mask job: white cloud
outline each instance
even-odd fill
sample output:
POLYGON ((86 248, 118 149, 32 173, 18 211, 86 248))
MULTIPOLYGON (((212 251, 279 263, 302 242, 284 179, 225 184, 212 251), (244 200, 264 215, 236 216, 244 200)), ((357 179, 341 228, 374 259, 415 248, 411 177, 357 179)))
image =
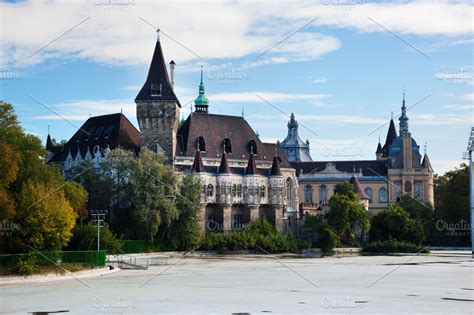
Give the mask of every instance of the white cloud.
POLYGON ((467 104, 469 105, 464 104, 460 105, 461 104, 450 104, 442 107, 455 110, 474 110, 474 104, 467 104))
POLYGON ((225 103, 264 103, 263 99, 271 103, 275 103, 295 101, 305 101, 314 104, 320 104, 323 99, 330 97, 330 95, 326 94, 307 94, 270 92, 257 91, 253 92, 246 92, 224 93, 213 94, 208 97, 214 102, 225 103))
POLYGON ((473 30, 472 21, 472 7, 468 1, 459 3, 418 1, 406 3, 365 3, 352 6, 351 10, 338 10, 321 2, 302 1, 293 3, 239 2, 230 1, 210 2, 188 2, 136 1, 134 5, 123 6, 120 10, 112 10, 106 5, 94 5, 98 1, 77 1, 39 0, 13 3, 0 3, 2 15, 2 40, 0 44, 0 65, 17 67, 31 65, 52 58, 81 58, 109 64, 148 64, 154 43, 154 30, 138 17, 143 18, 162 29, 162 41, 167 58, 173 59, 180 64, 199 59, 196 54, 204 59, 199 62, 211 61, 215 63, 226 58, 235 58, 255 56, 274 46, 268 53, 253 61, 247 61, 242 67, 252 67, 261 65, 314 59, 338 49, 341 44, 336 37, 315 32, 316 27, 327 26, 353 29, 359 32, 387 32, 366 17, 370 17, 385 27, 398 34, 412 34, 420 36, 435 36, 439 35, 456 36, 470 35, 473 30), (316 17, 318 19, 292 36, 288 36, 316 17), (41 50, 29 58, 36 50, 41 50))
POLYGON ((323 77, 320 78, 312 80, 312 83, 317 84, 321 84, 327 82, 327 78, 323 77))
POLYGON ((467 93, 469 94, 462 95, 461 98, 465 100, 472 101, 474 101, 474 93, 467 93))
POLYGON ((456 160, 455 160, 433 159, 429 159, 435 172, 440 175, 444 175, 447 171, 453 170, 461 165, 461 163, 465 163, 466 162, 460 159, 456 160))
MULTIPOLYGON (((450 114, 440 113, 438 114, 413 114, 410 118, 418 125, 437 125, 435 126, 444 125, 470 125, 469 119, 466 115, 460 114, 450 114)), ((474 112, 471 116, 471 122, 474 121, 474 112)))

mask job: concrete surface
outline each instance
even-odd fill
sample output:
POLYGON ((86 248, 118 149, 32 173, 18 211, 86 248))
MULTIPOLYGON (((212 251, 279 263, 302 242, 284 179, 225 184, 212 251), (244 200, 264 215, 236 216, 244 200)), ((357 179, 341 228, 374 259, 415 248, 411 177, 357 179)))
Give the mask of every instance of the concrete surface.
POLYGON ((405 256, 364 256, 305 259, 285 258, 277 260, 269 256, 243 256, 171 259, 169 266, 154 266, 145 271, 125 270, 95 278, 79 280, 74 279, 60 282, 6 285, 0 286, 0 314, 22 314, 38 312, 50 312, 67 311, 71 314, 150 314, 163 313, 186 314, 231 314, 235 313, 266 314, 470 314, 474 312, 473 261, 468 252, 451 256, 447 253, 435 253, 431 255, 405 256))

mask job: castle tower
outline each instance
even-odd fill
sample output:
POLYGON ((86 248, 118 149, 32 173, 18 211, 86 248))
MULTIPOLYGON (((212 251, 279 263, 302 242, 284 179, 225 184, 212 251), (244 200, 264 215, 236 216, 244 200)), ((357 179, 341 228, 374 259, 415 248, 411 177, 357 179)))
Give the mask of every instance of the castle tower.
POLYGON ((305 143, 299 136, 298 131, 298 123, 295 118, 295 114, 291 113, 290 121, 288 123, 288 132, 287 136, 279 145, 285 154, 285 155, 290 162, 307 162, 312 161, 310 154, 309 143, 308 139, 305 143))
MULTIPOLYGON (((140 137, 141 146, 144 146, 157 153, 166 156, 169 163, 173 163, 176 149, 176 137, 178 126, 181 106, 173 90, 173 86, 169 79, 160 41, 159 30, 157 30, 157 41, 146 81, 137 96, 135 100, 137 107, 137 117, 141 134, 140 137)), ((172 65, 174 71, 174 61, 172 65)))

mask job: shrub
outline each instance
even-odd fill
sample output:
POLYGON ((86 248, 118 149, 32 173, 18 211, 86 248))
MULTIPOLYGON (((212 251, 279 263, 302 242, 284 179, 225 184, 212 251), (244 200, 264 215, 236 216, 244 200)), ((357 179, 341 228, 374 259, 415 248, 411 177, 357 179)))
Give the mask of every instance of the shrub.
POLYGON ((36 255, 32 254, 28 254, 20 258, 17 263, 15 267, 15 272, 22 275, 30 275, 36 273, 38 270, 38 261, 36 255))
POLYGON ((362 252, 369 253, 425 253, 430 252, 426 248, 419 245, 404 241, 389 240, 387 241, 376 241, 367 246, 362 249, 362 252))
POLYGON ((332 249, 338 245, 339 241, 338 235, 334 229, 322 220, 321 216, 306 216, 304 224, 302 228, 302 236, 303 240, 307 242, 310 246, 319 248, 326 253, 331 252, 332 249))
MULTIPOLYGON (((76 225, 72 232, 73 232, 73 236, 68 247, 71 250, 97 250, 97 228, 90 223, 84 225, 76 225)), ((123 244, 116 236, 109 228, 108 224, 105 224, 100 230, 100 247, 102 250, 106 249, 109 254, 115 254, 119 252, 122 248, 123 244)))

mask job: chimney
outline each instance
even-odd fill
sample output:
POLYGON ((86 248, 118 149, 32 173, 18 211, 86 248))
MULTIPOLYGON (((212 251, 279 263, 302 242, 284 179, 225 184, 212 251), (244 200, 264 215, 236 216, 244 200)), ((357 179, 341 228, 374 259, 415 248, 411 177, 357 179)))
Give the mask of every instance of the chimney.
POLYGON ((172 89, 174 90, 174 75, 175 65, 176 65, 174 61, 172 60, 170 63, 170 81, 172 89))

